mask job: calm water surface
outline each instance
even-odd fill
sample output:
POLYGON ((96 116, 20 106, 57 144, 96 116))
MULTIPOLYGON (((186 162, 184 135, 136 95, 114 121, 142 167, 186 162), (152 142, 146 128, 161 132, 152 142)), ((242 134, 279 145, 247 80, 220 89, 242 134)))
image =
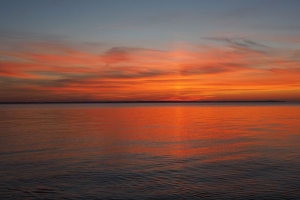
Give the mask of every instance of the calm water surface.
POLYGON ((300 105, 276 104, 223 104, 57 104, 41 105, 0 105, 0 199, 200 199, 300 199, 300 105))

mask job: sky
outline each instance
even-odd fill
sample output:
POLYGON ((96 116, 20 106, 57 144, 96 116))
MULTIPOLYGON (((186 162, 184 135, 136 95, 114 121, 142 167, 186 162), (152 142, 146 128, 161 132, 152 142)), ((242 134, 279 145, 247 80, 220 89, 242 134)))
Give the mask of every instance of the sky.
POLYGON ((179 100, 183 101, 196 100, 204 101, 265 100, 300 101, 300 0, 147 0, 42 0, 0 0, 0 102, 51 102, 108 101, 179 100))

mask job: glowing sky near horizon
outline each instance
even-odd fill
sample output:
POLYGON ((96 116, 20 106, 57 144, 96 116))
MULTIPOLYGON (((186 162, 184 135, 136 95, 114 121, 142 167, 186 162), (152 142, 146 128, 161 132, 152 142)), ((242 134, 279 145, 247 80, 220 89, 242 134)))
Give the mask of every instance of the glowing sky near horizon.
POLYGON ((300 101, 300 0, 152 0, 102 0, 88 1, 68 0, 62 1, 56 0, 32 1, 0 0, 0 102, 48 101, 159 100, 275 100, 300 101))

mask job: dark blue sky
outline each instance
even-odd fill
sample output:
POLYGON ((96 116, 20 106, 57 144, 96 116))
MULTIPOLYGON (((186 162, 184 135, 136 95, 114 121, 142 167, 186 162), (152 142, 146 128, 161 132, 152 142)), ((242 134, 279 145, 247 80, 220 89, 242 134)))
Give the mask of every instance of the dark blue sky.
POLYGON ((299 9, 300 5, 300 1, 294 0, 287 0, 283 1, 273 0, 253 0, 249 1, 237 0, 217 0, 213 1, 187 0, 154 0, 150 1, 144 0, 111 0, 103 1, 99 0, 91 1, 81 1, 77 0, 65 1, 34 1, 30 0, 22 1, 13 0, 7 1, 2 0, 0 11, 0 37, 4 37, 8 35, 12 37, 32 37, 29 39, 38 39, 41 37, 73 40, 78 41, 108 43, 114 43, 111 45, 152 46, 150 47, 166 48, 173 43, 178 41, 202 43, 207 43, 207 41, 203 41, 203 37, 215 36, 226 37, 246 37, 253 36, 260 37, 265 37, 269 35, 276 36, 295 36, 299 35, 300 27, 299 19, 300 15, 299 9))

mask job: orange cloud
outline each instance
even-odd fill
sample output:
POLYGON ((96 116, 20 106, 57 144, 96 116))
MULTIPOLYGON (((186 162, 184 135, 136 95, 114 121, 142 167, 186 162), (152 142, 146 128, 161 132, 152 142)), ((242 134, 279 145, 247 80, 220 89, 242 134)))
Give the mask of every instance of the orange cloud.
POLYGON ((281 49, 271 48, 253 41, 247 40, 236 41, 224 39, 218 39, 225 42, 226 46, 206 47, 188 45, 168 51, 162 51, 139 48, 117 47, 98 53, 90 53, 60 45, 47 44, 36 45, 28 51, 2 52, 0 53, 8 58, 0 60, 0 82, 2 90, 0 95, 4 98, 0 101, 60 101, 135 100, 248 100, 265 100, 270 98, 281 100, 299 100, 300 83, 299 79, 300 69, 300 61, 295 55, 300 51, 294 50, 282 51, 281 49), (287 99, 284 91, 290 91, 287 99))

